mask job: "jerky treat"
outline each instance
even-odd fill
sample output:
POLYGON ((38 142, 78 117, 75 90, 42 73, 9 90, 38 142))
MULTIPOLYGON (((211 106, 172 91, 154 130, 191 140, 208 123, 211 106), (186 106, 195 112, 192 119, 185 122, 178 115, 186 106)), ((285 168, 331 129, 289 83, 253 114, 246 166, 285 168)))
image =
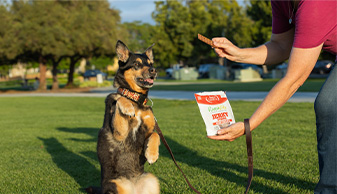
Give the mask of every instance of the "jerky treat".
POLYGON ((214 48, 216 48, 216 47, 213 43, 213 41, 200 34, 198 34, 198 39, 207 44, 214 48))
POLYGON ((234 123, 235 123, 235 121, 231 106, 225 93, 225 92, 221 91, 217 91, 215 92, 206 92, 196 93, 195 96, 197 102, 200 110, 201 114, 206 126, 207 136, 213 136, 217 135, 217 131, 221 129, 225 128, 234 123))

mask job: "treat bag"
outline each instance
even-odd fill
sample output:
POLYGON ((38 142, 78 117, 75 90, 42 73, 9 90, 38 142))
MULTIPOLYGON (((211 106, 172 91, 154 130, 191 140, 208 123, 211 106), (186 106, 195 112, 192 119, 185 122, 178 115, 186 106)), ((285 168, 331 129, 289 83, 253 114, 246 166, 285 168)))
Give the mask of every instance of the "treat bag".
POLYGON ((221 91, 216 91, 212 92, 207 92, 195 93, 195 97, 199 107, 201 114, 206 126, 207 136, 213 136, 217 135, 217 131, 223 128, 227 127, 235 122, 234 116, 229 102, 225 92, 221 91))

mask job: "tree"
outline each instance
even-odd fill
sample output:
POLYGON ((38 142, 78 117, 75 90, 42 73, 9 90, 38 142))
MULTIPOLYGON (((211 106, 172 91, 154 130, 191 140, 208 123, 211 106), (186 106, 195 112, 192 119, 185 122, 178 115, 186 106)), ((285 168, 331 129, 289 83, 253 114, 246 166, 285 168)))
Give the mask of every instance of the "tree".
MULTIPOLYGON (((252 44, 251 46, 255 47, 263 44, 269 40, 270 40, 272 32, 272 13, 271 2, 269 1, 258 1, 250 0, 250 4, 247 8, 247 15, 253 20, 254 24, 252 28, 252 32, 251 34, 252 40, 252 44)), ((268 72, 267 66, 263 64, 263 68, 264 74, 268 72)))
POLYGON ((87 58, 103 56, 113 56, 115 51, 115 45, 117 41, 117 37, 124 38, 124 34, 120 25, 120 19, 119 12, 113 9, 111 9, 107 1, 59 1, 71 14, 67 20, 68 21, 66 25, 67 33, 69 40, 68 46, 71 52, 66 56, 70 58, 70 65, 68 77, 67 87, 73 87, 73 77, 75 65, 81 58, 87 58))
POLYGON ((125 42, 129 42, 127 44, 130 49, 131 47, 134 52, 141 52, 145 51, 148 47, 154 43, 153 41, 154 29, 155 27, 147 23, 142 23, 138 21, 134 22, 129 22, 122 24, 123 28, 127 33, 126 34, 127 36, 125 42))
POLYGON ((8 44, 8 49, 16 52, 12 55, 21 60, 28 61, 38 61, 40 70, 40 81, 39 90, 46 90, 46 77, 47 63, 52 61, 53 67, 53 76, 54 84, 53 82, 54 89, 58 89, 57 74, 57 65, 64 55, 69 51, 67 45, 69 41, 63 26, 67 16, 67 12, 54 1, 43 2, 39 1, 31 1, 27 2, 21 1, 14 1, 11 8, 14 18, 17 23, 12 29, 11 33, 15 35, 15 37, 9 37, 8 40, 14 40, 14 43, 8 44))
POLYGON ((250 4, 247 7, 247 15, 253 20, 254 24, 252 27, 253 30, 251 35, 253 39, 252 42, 252 46, 258 46, 270 40, 272 27, 272 13, 271 2, 269 1, 260 1, 250 0, 250 4))
MULTIPOLYGON (((192 42, 195 32, 193 32, 192 20, 191 16, 187 7, 183 5, 181 1, 168 1, 164 2, 156 2, 156 11, 152 14, 157 24, 156 34, 155 38, 159 41, 158 42, 157 50, 159 58, 162 62, 166 61, 170 63, 174 61, 182 64, 191 56, 193 48, 192 42), (166 52, 169 52, 169 57, 166 52)), ((165 64, 166 67, 170 64, 165 64)))
POLYGON ((176 1, 156 2, 156 9, 153 15, 157 25, 154 38, 159 42, 159 49, 163 49, 159 54, 159 60, 168 62, 169 63, 182 61, 186 63, 191 62, 195 64, 201 61, 205 61, 216 57, 215 53, 206 45, 200 42, 197 38, 197 33, 201 33, 209 37, 225 36, 239 46, 249 46, 252 40, 250 35, 252 22, 246 15, 243 8, 234 0, 227 1, 205 0, 195 1, 190 0, 186 1, 176 1))
POLYGON ((1 25, 0 32, 0 78, 8 73, 8 71, 9 67, 5 65, 11 64, 10 63, 10 60, 8 59, 7 50, 5 46, 6 38, 9 34, 7 33, 10 31, 11 25, 13 22, 12 14, 9 12, 8 5, 0 2, 0 27, 1 25))
POLYGON ((14 30, 19 24, 19 22, 15 21, 15 19, 11 11, 10 10, 10 5, 3 2, 4 3, 0 3, 0 27, 1 25, 0 32, 0 65, 9 64, 15 60, 21 48, 17 47, 13 48, 8 46, 12 45, 17 44, 16 34, 14 30))
POLYGON ((90 1, 63 1, 59 0, 45 1, 40 1, 33 0, 29 1, 13 1, 10 11, 13 17, 13 21, 8 24, 13 24, 1 40, 7 50, 0 53, 10 59, 18 59, 26 61, 38 61, 40 69, 40 90, 46 90, 46 79, 45 74, 48 64, 52 64, 53 82, 53 89, 58 89, 57 70, 58 65, 63 58, 70 58, 70 69, 68 85, 72 85, 74 68, 77 61, 82 58, 90 58, 96 56, 114 56, 114 46, 117 40, 117 35, 120 31, 120 19, 118 11, 109 8, 109 3, 106 1, 100 1, 96 2, 90 1))

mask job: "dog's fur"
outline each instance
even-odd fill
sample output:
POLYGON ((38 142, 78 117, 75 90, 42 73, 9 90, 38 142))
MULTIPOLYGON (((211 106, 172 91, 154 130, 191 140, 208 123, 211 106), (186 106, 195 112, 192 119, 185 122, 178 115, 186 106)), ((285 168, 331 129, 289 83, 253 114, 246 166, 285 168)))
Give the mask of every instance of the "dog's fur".
MULTIPOLYGON (((159 194, 160 192, 158 179, 154 175, 144 172, 144 165, 147 160, 149 164, 155 163, 159 156, 160 136, 154 131, 155 121, 151 107, 146 105, 140 104, 125 97, 118 93, 113 93, 108 95, 105 101, 106 104, 104 122, 98 137, 97 152, 101 168, 101 187, 99 192, 92 188, 88 188, 87 191, 92 193, 135 194, 159 194)), ((118 88, 125 88, 131 91, 147 96, 149 88, 153 86, 153 81, 156 77, 157 73, 153 65, 152 45, 142 54, 133 54, 122 41, 118 41, 116 45, 116 51, 119 62, 119 68, 114 80, 114 86, 118 88)))

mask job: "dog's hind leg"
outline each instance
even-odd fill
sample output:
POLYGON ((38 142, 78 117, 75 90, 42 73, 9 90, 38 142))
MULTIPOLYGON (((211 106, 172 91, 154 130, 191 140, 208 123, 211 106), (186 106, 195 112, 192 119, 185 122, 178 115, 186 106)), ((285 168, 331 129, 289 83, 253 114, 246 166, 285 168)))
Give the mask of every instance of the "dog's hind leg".
POLYGON ((129 180, 125 178, 120 178, 118 179, 114 179, 110 180, 104 184, 103 193, 104 194, 136 194, 134 183, 133 183, 129 180))
POLYGON ((135 185, 135 189, 137 194, 159 194, 160 192, 160 187, 158 179, 152 174, 150 173, 144 173, 136 180, 135 185))

